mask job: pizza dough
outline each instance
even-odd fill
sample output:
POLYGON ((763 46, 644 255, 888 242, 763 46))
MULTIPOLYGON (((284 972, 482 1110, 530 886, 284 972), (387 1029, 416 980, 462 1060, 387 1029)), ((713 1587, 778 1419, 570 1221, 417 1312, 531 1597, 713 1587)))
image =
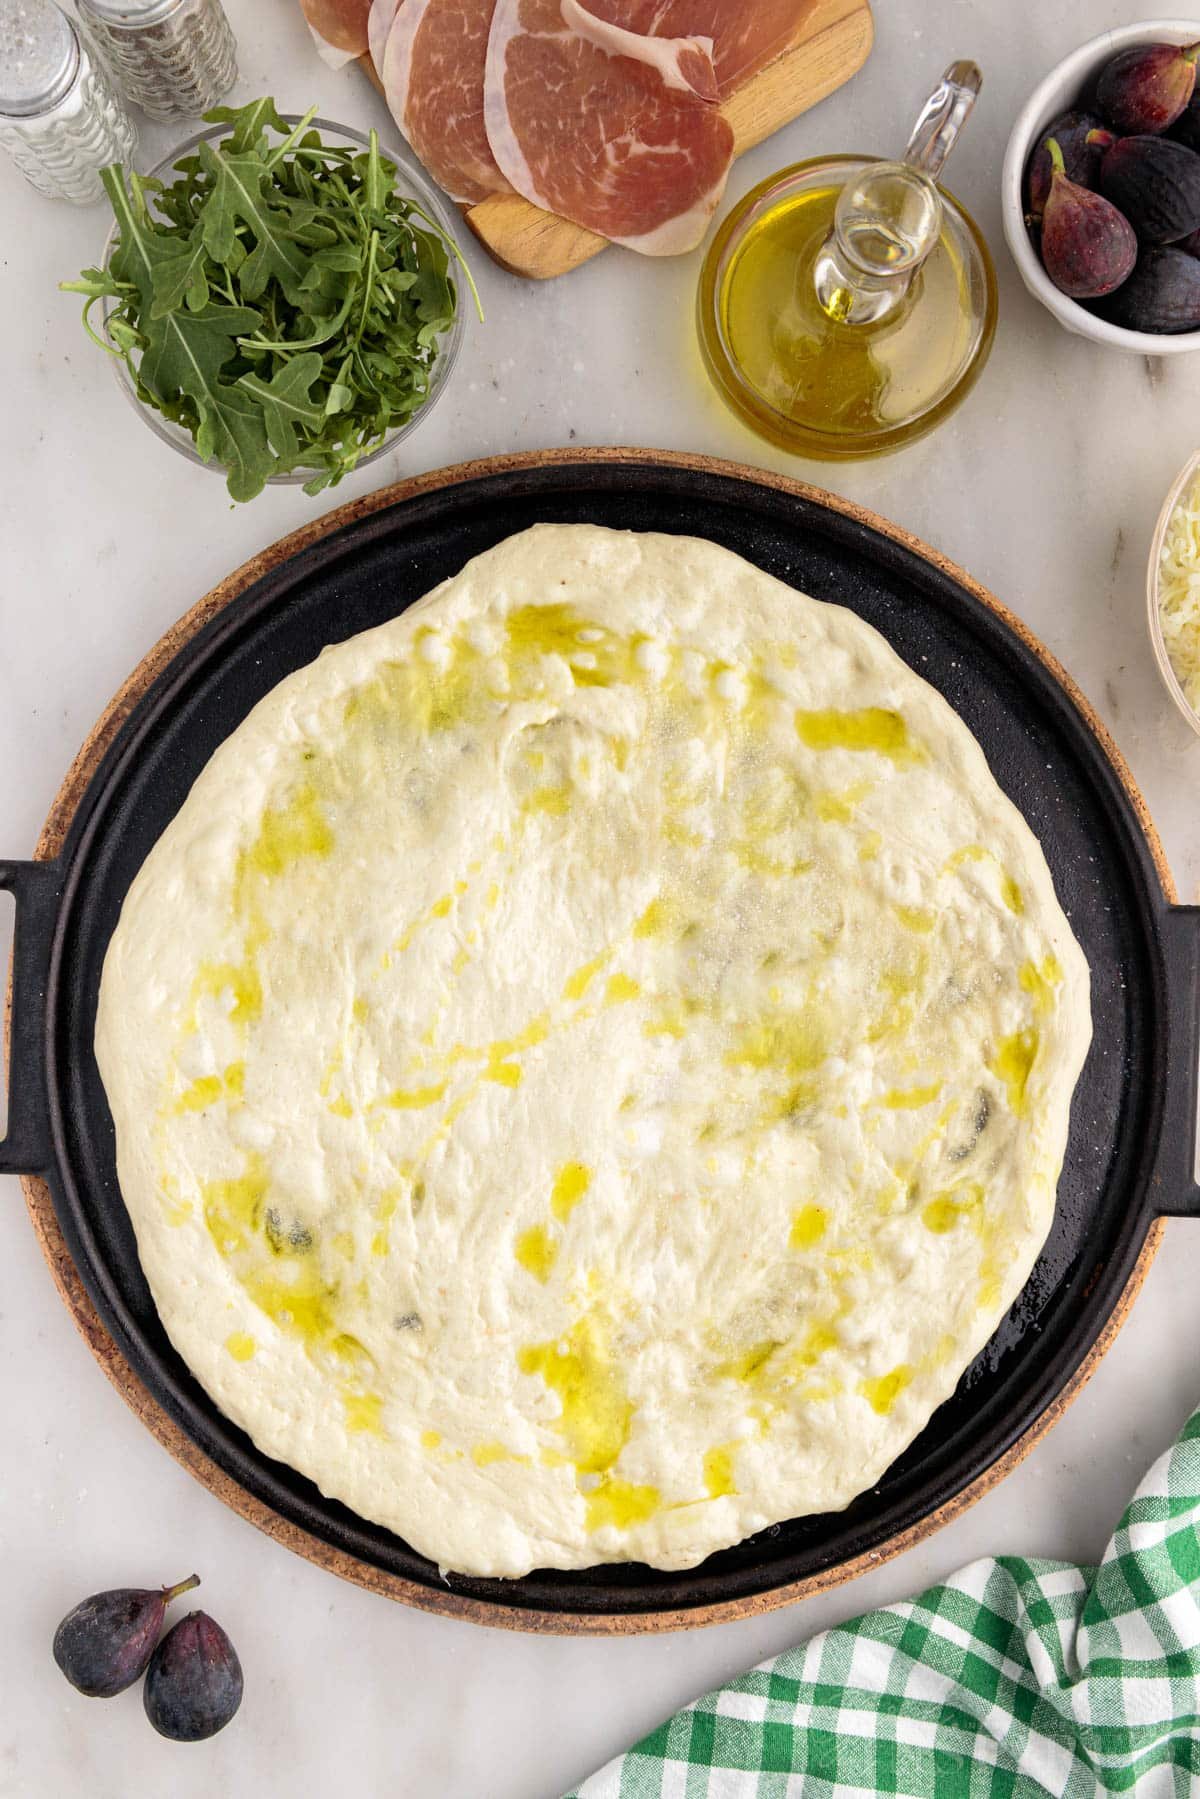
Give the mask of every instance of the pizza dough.
POLYGON ((103 970, 96 1048, 116 1127, 120 1181, 151 1290, 169 1337, 216 1402, 260 1447, 447 1568, 492 1576, 626 1559, 683 1568, 777 1520, 842 1507, 877 1480, 950 1392, 1024 1282, 1050 1226, 1074 1086, 1090 1039, 1089 976, 1037 843, 957 715, 854 614, 810 599, 703 540, 544 524, 502 543, 394 620, 337 646, 278 685, 215 754, 132 885, 103 970))

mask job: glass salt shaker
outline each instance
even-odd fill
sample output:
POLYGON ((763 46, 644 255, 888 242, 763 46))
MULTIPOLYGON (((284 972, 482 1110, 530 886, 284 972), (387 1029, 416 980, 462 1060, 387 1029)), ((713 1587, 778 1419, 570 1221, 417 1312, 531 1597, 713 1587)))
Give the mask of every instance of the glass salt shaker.
POLYGON ((69 19, 52 0, 5 0, 0 7, 0 143, 29 182, 42 194, 88 204, 103 194, 98 170, 110 163, 130 161, 136 145, 136 134, 103 70, 92 57, 69 19))
POLYGON ((230 91, 237 77, 235 40, 220 0, 76 0, 82 23, 125 95, 155 119, 201 115, 230 91))

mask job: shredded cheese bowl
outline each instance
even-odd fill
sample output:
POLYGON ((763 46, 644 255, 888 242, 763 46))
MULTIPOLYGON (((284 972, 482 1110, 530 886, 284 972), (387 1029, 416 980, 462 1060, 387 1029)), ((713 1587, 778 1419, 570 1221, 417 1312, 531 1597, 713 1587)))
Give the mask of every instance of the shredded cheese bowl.
POLYGON ((1170 490, 1154 531, 1147 576, 1148 613, 1151 639, 1161 675, 1175 703, 1195 731, 1200 735, 1200 451, 1188 461, 1170 490))

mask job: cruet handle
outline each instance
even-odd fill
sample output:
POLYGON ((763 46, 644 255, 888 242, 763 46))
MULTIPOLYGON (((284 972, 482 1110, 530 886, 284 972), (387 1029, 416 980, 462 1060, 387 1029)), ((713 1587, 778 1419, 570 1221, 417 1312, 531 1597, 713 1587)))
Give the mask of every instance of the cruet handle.
POLYGON ((922 108, 901 161, 869 163, 844 186, 836 204, 833 229, 815 260, 813 276, 818 302, 829 318, 850 325, 873 323, 891 314, 908 295, 914 275, 938 243, 943 214, 936 179, 979 94, 982 78, 975 63, 962 60, 951 63, 922 108))
POLYGON ((958 60, 947 67, 938 85, 928 98, 911 134, 902 161, 936 181, 980 92, 982 77, 978 65, 968 60, 958 60))

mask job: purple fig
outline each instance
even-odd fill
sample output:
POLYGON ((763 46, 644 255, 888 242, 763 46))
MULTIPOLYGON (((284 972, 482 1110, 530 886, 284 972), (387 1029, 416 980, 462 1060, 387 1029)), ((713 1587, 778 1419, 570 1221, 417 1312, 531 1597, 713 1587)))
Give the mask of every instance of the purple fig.
POLYGON ((1062 153, 1065 172, 1070 179, 1089 189, 1097 188, 1101 160, 1105 151, 1117 140, 1095 115, 1072 110, 1056 119, 1042 135, 1029 161, 1026 178, 1026 223, 1040 223, 1050 188, 1053 167, 1047 145, 1051 135, 1056 139, 1062 153))
POLYGON ((1109 322, 1131 330, 1155 334, 1176 334, 1200 329, 1200 261, 1176 248, 1151 247, 1142 251, 1134 272, 1122 286, 1094 309, 1109 322))
POLYGON ((1170 138, 1183 144, 1194 151, 1200 152, 1200 93, 1194 92, 1192 98, 1172 126, 1169 133, 1170 138))
POLYGON ((86 1696, 112 1697, 128 1688, 142 1675, 150 1661, 161 1630, 167 1605, 178 1595, 200 1584, 196 1575, 169 1589, 117 1589, 93 1595, 79 1603, 59 1624, 53 1643, 54 1659, 70 1683, 86 1696))
POLYGON ((1178 142, 1147 134, 1122 138, 1104 155, 1100 175, 1100 190, 1129 220, 1143 243, 1166 244, 1188 235, 1200 225, 1200 156, 1178 142))
POLYGON ((1096 106, 1104 121, 1120 134, 1158 134, 1166 131, 1182 113, 1192 97, 1196 82, 1196 60, 1200 52, 1200 43, 1187 46, 1155 43, 1131 46, 1114 57, 1101 72, 1095 91, 1096 106))
POLYGON ((149 1721, 160 1734, 175 1741, 191 1742, 206 1739, 221 1730, 237 1712, 243 1695, 243 1676, 239 1660, 226 1633, 206 1613, 191 1612, 164 1637, 151 1658, 144 1689, 144 1707, 149 1721))
POLYGON ((1137 241, 1132 227, 1115 205, 1069 179, 1064 172, 1062 153, 1056 139, 1050 138, 1048 149, 1052 164, 1051 188, 1044 209, 1040 251, 1046 272, 1061 291, 1076 299, 1094 298, 1111 293, 1130 275, 1137 259, 1137 241))
POLYGON ((1200 258, 1200 228, 1176 243, 1171 247, 1193 257, 1200 258))

